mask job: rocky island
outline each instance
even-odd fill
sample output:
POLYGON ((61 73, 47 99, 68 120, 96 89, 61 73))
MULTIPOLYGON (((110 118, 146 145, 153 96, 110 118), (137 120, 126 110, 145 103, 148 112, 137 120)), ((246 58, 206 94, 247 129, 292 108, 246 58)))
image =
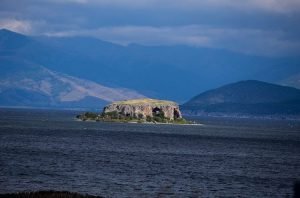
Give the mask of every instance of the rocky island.
POLYGON ((171 101, 151 99, 141 99, 129 100, 114 102, 104 107, 103 112, 99 114, 87 112, 76 117, 84 121, 89 120, 101 121, 120 122, 125 122, 148 123, 167 123, 186 124, 190 123, 184 119, 180 111, 177 103, 171 101))

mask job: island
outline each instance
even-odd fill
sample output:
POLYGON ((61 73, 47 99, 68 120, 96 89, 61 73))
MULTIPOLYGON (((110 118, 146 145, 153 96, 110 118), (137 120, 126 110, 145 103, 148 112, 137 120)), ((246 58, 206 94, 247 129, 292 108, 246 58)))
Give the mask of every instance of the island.
POLYGON ((139 123, 153 123, 188 124, 193 124, 183 118, 178 104, 172 101, 152 99, 147 98, 145 99, 139 99, 129 100, 114 102, 104 107, 103 111, 99 114, 91 112, 86 112, 82 114, 77 116, 78 119, 85 121, 92 121, 116 122, 139 123))

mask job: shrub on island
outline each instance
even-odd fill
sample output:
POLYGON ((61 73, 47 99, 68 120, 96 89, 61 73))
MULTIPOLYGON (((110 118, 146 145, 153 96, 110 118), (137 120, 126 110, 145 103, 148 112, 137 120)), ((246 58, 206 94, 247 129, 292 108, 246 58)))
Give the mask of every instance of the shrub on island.
POLYGON ((125 116, 115 111, 113 112, 103 113, 99 114, 92 112, 86 112, 80 115, 77 115, 76 118, 81 120, 84 121, 94 121, 115 122, 119 122, 126 123, 130 122, 143 123, 156 123, 185 124, 193 124, 183 118, 168 119, 170 118, 165 117, 163 112, 158 114, 153 114, 153 117, 147 115, 145 119, 142 114, 137 117, 129 116, 125 116))

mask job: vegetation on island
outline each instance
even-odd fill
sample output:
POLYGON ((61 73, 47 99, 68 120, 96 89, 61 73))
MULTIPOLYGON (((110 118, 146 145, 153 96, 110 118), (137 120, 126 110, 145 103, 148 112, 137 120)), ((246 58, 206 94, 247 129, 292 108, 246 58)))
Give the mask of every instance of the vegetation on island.
POLYGON ((126 100, 122 101, 114 102, 111 104, 124 105, 138 105, 149 104, 154 106, 169 105, 171 104, 176 105, 176 103, 171 101, 165 100, 161 100, 146 98, 142 99, 138 99, 126 100))
POLYGON ((148 115, 145 119, 141 113, 137 116, 126 116, 116 111, 112 111, 114 112, 110 112, 98 114, 93 112, 86 112, 80 115, 76 115, 77 119, 79 119, 83 121, 95 121, 112 122, 133 123, 160 123, 181 124, 192 124, 192 122, 188 121, 183 118, 178 118, 172 119, 172 120, 166 117, 162 111, 157 114, 153 114, 153 117, 149 116, 148 115))

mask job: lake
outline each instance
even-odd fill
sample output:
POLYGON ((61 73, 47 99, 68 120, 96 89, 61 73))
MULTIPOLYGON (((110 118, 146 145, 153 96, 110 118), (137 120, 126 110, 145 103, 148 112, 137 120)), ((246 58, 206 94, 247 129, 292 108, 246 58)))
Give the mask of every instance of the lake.
POLYGON ((0 193, 43 190, 64 190, 108 197, 292 197, 294 182, 300 179, 300 122, 287 120, 261 120, 214 118, 191 118, 203 124, 195 126, 107 123, 95 122, 81 122, 74 119, 78 112, 74 111, 41 110, 21 109, 2 109, 0 111, 0 193))

